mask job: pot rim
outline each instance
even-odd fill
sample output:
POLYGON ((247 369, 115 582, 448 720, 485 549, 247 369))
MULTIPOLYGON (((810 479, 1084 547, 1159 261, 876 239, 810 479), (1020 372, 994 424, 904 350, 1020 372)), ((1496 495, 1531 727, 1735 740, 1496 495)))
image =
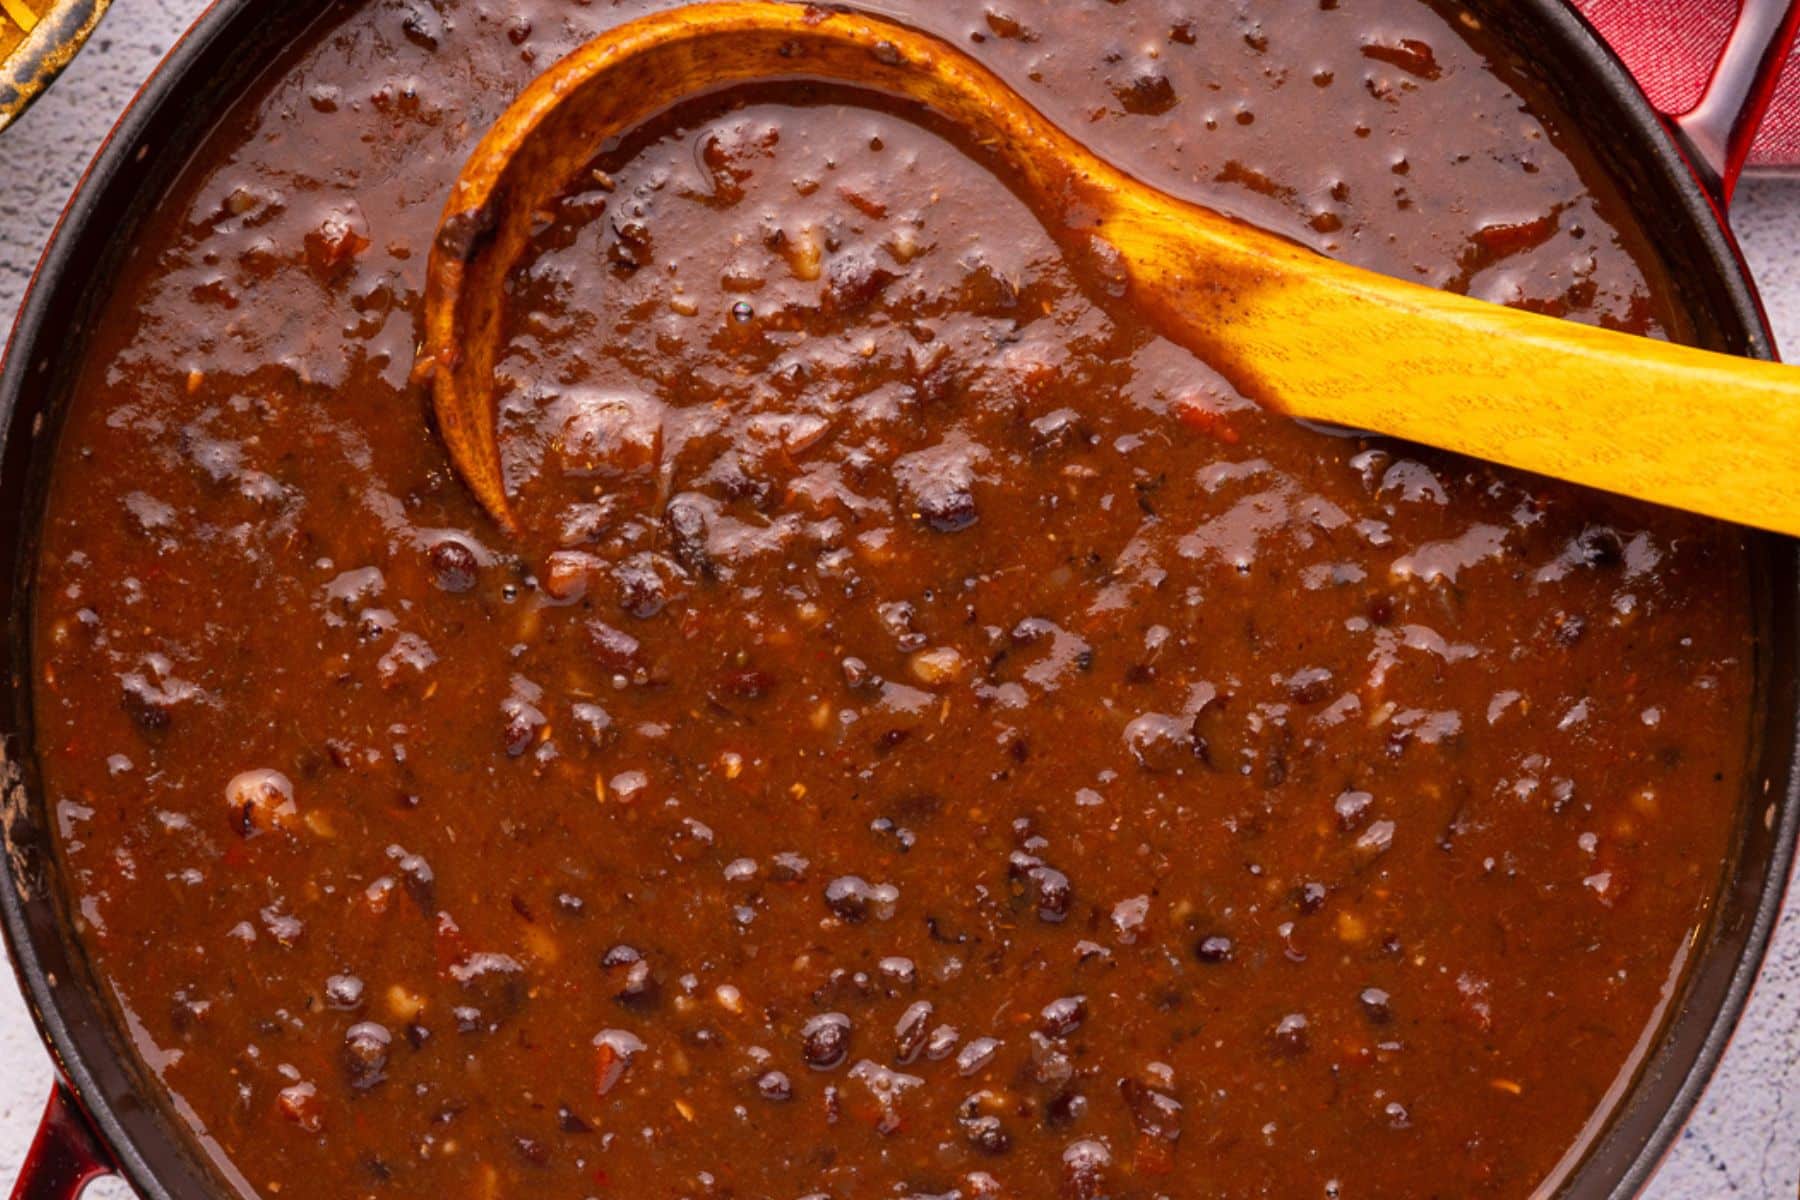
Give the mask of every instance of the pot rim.
MULTIPOLYGON (((34 369, 26 351, 60 350, 50 319, 57 300, 89 266, 78 252, 104 201, 148 152, 149 136, 164 110, 187 100, 207 82, 195 70, 267 0, 213 0, 148 76, 89 163, 54 228, 24 294, 0 366, 0 447, 10 459, 22 451, 12 443, 36 438, 43 420, 21 430, 16 419, 34 369)), ((175 1200, 139 1136, 121 1117, 56 994, 57 982, 31 929, 27 911, 35 904, 13 836, 14 821, 31 805, 27 768, 34 748, 6 731, 0 750, 0 929, 40 1036, 121 1174, 148 1200, 175 1200)), ((1591 69, 1583 84, 1605 94, 1628 121, 1614 136, 1647 155, 1710 264, 1746 337, 1743 353, 1774 359, 1774 339, 1760 298, 1719 202, 1708 194, 1668 120, 1657 113, 1615 52, 1573 6, 1561 0, 1523 0, 1522 15, 1591 69)), ((1775 841, 1743 941, 1722 996, 1677 1089, 1606 1194, 1612 1200, 1635 1196, 1648 1183, 1684 1126, 1718 1066, 1757 979, 1792 873, 1800 827, 1800 769, 1789 769, 1782 796, 1764 795, 1775 841)), ((290 11, 313 7, 302 28, 337 6, 338 0, 283 0, 290 11)), ((1587 1149, 1604 1147, 1628 1104, 1621 1099, 1587 1149)), ((1586 1169, 1586 1156, 1560 1179, 1547 1181, 1538 1194, 1559 1194, 1586 1169)), ((29 581, 31 535, 17 537, 20 553, 14 579, 29 581)), ((30 604, 28 585, 13 602, 13 637, 30 604)), ((1668 1042, 1671 1019, 1657 1034, 1647 1060, 1668 1042)), ((15 695, 29 695, 30 679, 14 675, 15 695)), ((134 1096, 133 1103, 154 1108, 161 1100, 134 1096)), ((1631 1082, 1627 1098, 1645 1085, 1641 1075, 1631 1082)), ((1742 821, 1755 819, 1758 810, 1747 802, 1742 821)), ((1783 554, 1800 548, 1800 543, 1782 543, 1783 554)), ((37 363, 37 374, 46 371, 47 355, 37 363)), ((242 92, 226 89, 225 104, 242 92)))

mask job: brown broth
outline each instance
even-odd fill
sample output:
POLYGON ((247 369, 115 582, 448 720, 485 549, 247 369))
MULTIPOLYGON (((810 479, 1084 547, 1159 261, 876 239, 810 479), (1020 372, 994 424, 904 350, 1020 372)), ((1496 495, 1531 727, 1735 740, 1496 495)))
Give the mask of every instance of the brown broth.
MULTIPOLYGON (((1732 530, 1392 442, 1333 434, 1265 415, 1086 281, 1007 190, 939 132, 836 91, 761 90, 678 111, 605 157, 551 217, 513 281, 501 432, 526 534, 508 543, 461 490, 409 381, 426 247, 461 157, 521 85, 587 36, 655 4, 364 3, 319 31, 236 105, 148 224, 97 327, 60 441, 37 584, 37 746, 89 947, 151 1065, 240 1186, 262 1196, 1526 1196, 1551 1175, 1630 1070, 1715 891, 1744 785, 1753 650, 1743 543, 1732 530)), ((1153 181, 1360 263, 1482 296, 1654 334, 1688 329, 1655 257, 1600 175, 1450 18, 1411 0, 1362 0, 1249 15, 1148 0, 998 6, 925 0, 880 6, 964 44, 1105 154, 1153 181)))

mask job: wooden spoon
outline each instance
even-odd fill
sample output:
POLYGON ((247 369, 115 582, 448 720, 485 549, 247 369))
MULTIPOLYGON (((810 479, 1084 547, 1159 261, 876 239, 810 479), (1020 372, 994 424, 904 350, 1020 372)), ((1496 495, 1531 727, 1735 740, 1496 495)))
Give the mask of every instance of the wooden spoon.
POLYGON ((1296 417, 1357 427, 1736 522, 1800 536, 1800 370, 1612 332, 1461 297, 1338 263, 1274 235, 1152 189, 1108 164, 1052 124, 987 69, 937 38, 871 16, 761 0, 733 0, 672 10, 629 23, 586 44, 535 80, 484 137, 455 184, 431 254, 420 376, 430 379, 440 432, 466 482, 498 523, 515 532, 497 441, 494 382, 506 278, 527 246, 533 225, 607 142, 686 98, 747 83, 788 78, 835 82, 916 102, 964 128, 1069 252, 1085 257, 1114 291, 1257 402, 1296 417))

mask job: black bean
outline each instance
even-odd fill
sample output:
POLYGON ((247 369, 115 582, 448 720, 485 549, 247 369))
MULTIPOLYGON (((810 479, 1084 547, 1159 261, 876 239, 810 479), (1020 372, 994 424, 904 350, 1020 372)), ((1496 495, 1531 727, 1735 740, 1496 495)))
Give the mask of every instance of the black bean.
POLYGON ((1198 941, 1195 948, 1195 956, 1201 963, 1218 964, 1229 961, 1232 956, 1233 944, 1230 938, 1222 935, 1215 934, 1205 936, 1198 941))
POLYGON ((622 944, 610 948, 602 957, 601 964, 617 981, 617 989, 614 994, 614 1001, 625 1007, 640 1010, 654 1007, 659 999, 660 989, 648 961, 633 947, 622 944))
POLYGON ((1097 1200, 1106 1193, 1105 1176, 1111 1161, 1110 1152, 1104 1143, 1089 1138, 1072 1143, 1066 1148, 1062 1157, 1063 1171, 1062 1196, 1067 1200, 1097 1200))
POLYGON ((1046 451, 1066 446, 1078 440, 1081 435, 1079 415, 1071 408, 1061 408, 1030 421, 1030 426, 1033 450, 1046 451))
POLYGON ((926 1058, 932 1061, 940 1061, 949 1056, 955 1049, 960 1038, 960 1033, 954 1026, 947 1024, 940 1024, 931 1031, 926 1040, 924 1050, 926 1058))
POLYGON ((1590 567, 1617 568, 1623 564, 1625 557, 1625 545, 1619 533, 1611 527, 1596 525, 1587 527, 1574 539, 1574 548, 1583 565, 1590 567))
POLYGON ((969 316, 997 317, 1013 311, 1019 305, 1020 291, 1017 281, 986 262, 974 262, 966 270, 956 296, 957 310, 969 316))
POLYGON ((897 985, 909 986, 916 982, 917 974, 916 966, 911 959, 899 955, 882 958, 878 964, 878 970, 884 978, 897 985))
POLYGON ((177 989, 171 996, 170 1011, 171 1021, 179 1032, 187 1033, 206 1021, 211 1011, 211 1002, 194 994, 192 990, 184 986, 177 989))
POLYGON ((791 1081, 785 1073, 777 1070, 771 1070, 759 1077, 756 1084, 758 1092, 764 1099, 774 1102, 784 1102, 791 1099, 793 1093, 791 1081))
POLYGON ((1334 808, 1340 830, 1347 832, 1352 832, 1360 828, 1372 810, 1374 798, 1370 793, 1347 789, 1339 794, 1334 801, 1334 808))
POLYGON ((1330 696, 1333 674, 1330 670, 1320 667, 1299 669, 1287 677, 1284 682, 1289 699, 1295 703, 1309 705, 1321 702, 1330 696))
POLYGON ((892 838, 895 846, 901 853, 908 853, 917 842, 917 835, 913 830, 897 824, 891 817, 878 817, 870 823, 871 832, 892 838))
POLYGON ((638 620, 648 620, 662 611, 668 603, 667 585, 653 563, 644 560, 640 556, 614 567, 613 575, 618 591, 620 608, 638 620))
POLYGON ((1078 1122, 1085 1115, 1087 1108, 1086 1096, 1078 1092, 1066 1091, 1058 1094, 1046 1103, 1044 1110, 1044 1123, 1049 1128, 1055 1129, 1066 1128, 1078 1122))
POLYGON ((786 883, 801 882, 806 879, 810 866, 809 860, 797 853, 784 851, 776 853, 770 860, 769 877, 772 881, 786 883))
POLYGON ((436 51, 445 32, 443 17, 427 5, 416 4, 410 6, 402 21, 402 31, 408 41, 429 52, 436 51))
POLYGON ((989 28, 998 37, 1011 40, 1036 41, 1038 36, 1012 14, 998 11, 991 7, 985 11, 985 19, 989 28))
POLYGON ((1366 1018, 1372 1023, 1378 1025, 1386 1025, 1391 1019, 1390 996, 1386 991, 1375 987, 1364 988, 1359 997, 1359 1003, 1366 1018))
POLYGON ((652 261, 653 245, 650 229, 642 220, 615 218, 611 223, 614 236, 607 248, 608 257, 617 271, 622 274, 629 274, 652 261))
POLYGON ((969 1146, 981 1153, 992 1156, 1004 1155, 1012 1148, 1011 1139, 999 1117, 992 1115, 981 1115, 959 1120, 965 1140, 969 1146))
POLYGON ((878 264, 872 255, 861 253, 847 253, 833 261, 828 271, 821 299, 823 309, 827 314, 840 315, 855 312, 873 303, 889 285, 900 277, 878 264))
POLYGON ((1113 86, 1114 94, 1126 112, 1138 115, 1160 115, 1175 106, 1178 98, 1168 77, 1158 70, 1145 66, 1126 81, 1113 86))
POLYGON ((963 1047, 956 1057, 956 1063, 959 1073, 964 1076, 973 1076, 993 1062, 1002 1043, 991 1037, 979 1037, 973 1039, 963 1047))
POLYGON ((857 923, 866 919, 870 912, 873 890, 865 880, 855 875, 839 876, 827 884, 824 893, 825 904, 835 916, 847 922, 857 923))
POLYGON ((530 997, 525 982, 523 964, 508 955, 478 951, 449 966, 449 975, 459 983, 471 1002, 478 1005, 496 1028, 500 1020, 519 1011, 530 997))
POLYGON ((1328 888, 1322 883, 1311 881, 1301 884, 1296 894, 1296 903, 1301 913, 1308 915, 1315 913, 1323 906, 1328 896, 1328 888))
POLYGON ((1139 1079, 1128 1077, 1120 1081, 1121 1091, 1135 1124, 1144 1135, 1169 1141, 1179 1140, 1182 1106, 1174 1098, 1153 1088, 1139 1079))
POLYGON ((509 757, 519 757, 536 745, 540 732, 548 723, 548 717, 527 698, 515 694, 502 702, 502 746, 509 757))
POLYGON ((626 968, 622 984, 614 999, 623 1006, 639 1009, 653 1007, 657 1002, 659 989, 648 962, 640 961, 626 968))
POLYGON ((515 1151, 521 1160, 528 1165, 536 1167, 546 1166, 550 1159, 549 1148, 543 1143, 535 1139, 522 1135, 514 1135, 513 1142, 515 1151))
POLYGON ((1044 1006, 1039 1015, 1039 1030, 1047 1037, 1059 1039, 1068 1037, 1080 1027, 1087 1015, 1086 997, 1077 995, 1057 999, 1044 1006))
POLYGON ((606 670, 616 673, 629 675, 643 666, 641 644, 637 638, 602 621, 595 619, 587 621, 584 627, 589 645, 599 665, 606 670))
POLYGON ((895 1025, 895 1061, 903 1065, 909 1064, 916 1059, 926 1042, 934 1009, 930 1002, 922 1000, 914 1003, 905 1010, 895 1025))
POLYGON ((1036 900, 1039 919, 1047 923, 1059 923, 1066 918, 1072 906, 1073 898, 1072 885, 1067 875, 1054 868, 1046 866, 1037 869, 1033 874, 1033 881, 1036 887, 1036 900))
POLYGON ((829 1070, 842 1064, 848 1055, 853 1026, 849 1017, 842 1013, 830 1012, 811 1018, 801 1030, 803 1056, 808 1065, 816 1070, 829 1070))
POLYGON ((453 539, 443 539, 433 544, 427 554, 434 583, 443 591, 454 594, 466 593, 477 585, 479 574, 479 564, 474 552, 461 542, 453 539))
POLYGON ((343 1058, 350 1085, 357 1090, 369 1090, 385 1080, 392 1035, 386 1027, 374 1022, 362 1022, 350 1027, 345 1036, 343 1058))
POLYGON ((710 481, 726 499, 747 502, 759 511, 767 511, 775 497, 774 488, 770 479, 752 472, 741 456, 733 452, 718 459, 708 474, 710 481))
POLYGON ((593 1126, 566 1105, 558 1105, 557 1120, 558 1129, 563 1133, 575 1135, 588 1134, 593 1132, 593 1126))
POLYGON ((922 520, 933 531, 941 533, 960 532, 976 523, 979 513, 974 497, 969 489, 952 487, 934 487, 921 490, 917 498, 917 509, 922 520))
POLYGON ((878 755, 886 755, 910 738, 911 730, 895 728, 884 731, 876 741, 874 747, 878 755))
POLYGON ((359 641, 365 644, 372 644, 380 640, 395 629, 398 624, 398 619, 391 611, 384 609, 365 609, 357 615, 356 634, 359 641))
POLYGON ((167 729, 172 720, 172 708, 146 684, 134 678, 127 681, 121 696, 121 705, 141 731, 148 734, 157 734, 167 729))
POLYGON ((671 500, 665 512, 664 522, 671 539, 671 546, 677 560, 685 568, 699 578, 710 579, 716 577, 717 569, 708 549, 706 512, 698 500, 687 496, 679 496, 671 500))
POLYGON ((1124 729, 1123 739, 1134 760, 1141 769, 1152 774, 1175 771, 1192 764, 1196 757, 1194 730, 1195 718, 1148 711, 1132 719, 1124 729))
POLYGON ((1022 851, 1014 851, 1009 858, 1009 876, 1026 882, 1030 901, 1036 905, 1038 918, 1045 923, 1056 924, 1066 919, 1073 905, 1073 891, 1071 882, 1063 872, 1045 864, 1035 856, 1022 851))
POLYGON ((1272 1039, 1277 1052, 1286 1056, 1296 1056, 1304 1053, 1309 1047, 1308 1029, 1309 1021, 1303 1013, 1291 1013, 1279 1019, 1272 1032, 1272 1039))
POLYGON ((341 1010, 355 1010, 361 1006, 365 990, 365 986, 362 980, 354 975, 341 974, 328 977, 325 986, 325 998, 330 1007, 341 1010))
POLYGON ((910 635, 917 636, 923 640, 923 636, 916 628, 916 609, 911 603, 904 601, 893 601, 879 606, 877 614, 884 628, 898 640, 902 640, 902 649, 906 648, 903 639, 910 635))
POLYGON ((429 864, 422 856, 407 851, 399 845, 390 845, 386 850, 386 856, 395 864, 407 893, 423 915, 434 918, 437 911, 435 900, 435 875, 429 864))
POLYGON ((1074 1078, 1074 1062, 1060 1047, 1058 1043, 1034 1031, 1031 1036, 1031 1075, 1036 1082, 1044 1086, 1060 1088, 1074 1078))
POLYGON ((578 702, 571 705, 570 711, 573 724, 586 744, 596 749, 607 749, 615 741, 618 732, 611 714, 601 705, 590 702, 578 702))

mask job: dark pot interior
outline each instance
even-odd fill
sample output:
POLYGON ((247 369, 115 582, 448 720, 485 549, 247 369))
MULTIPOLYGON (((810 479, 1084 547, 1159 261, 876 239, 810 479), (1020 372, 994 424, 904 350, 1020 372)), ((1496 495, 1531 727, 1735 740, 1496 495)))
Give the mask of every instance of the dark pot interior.
MULTIPOLYGON (((330 12, 337 0, 221 0, 180 45, 118 127, 66 213, 23 309, 0 379, 5 438, 0 467, 0 549, 15 565, 0 581, 10 625, 1 646, 10 687, 3 707, 4 751, 0 756, 0 828, 4 829, 7 879, 0 889, 0 911, 22 983, 47 1041, 125 1174, 146 1197, 190 1196, 231 1190, 146 1077, 69 931, 47 815, 38 801, 31 723, 29 635, 36 536, 51 451, 87 329, 134 231, 220 114, 251 78, 276 63, 304 26, 330 12)), ((1635 1195, 1673 1140, 1724 1049, 1761 960, 1789 874, 1800 807, 1800 779, 1796 779, 1796 684, 1800 681, 1795 543, 1765 536, 1754 543, 1762 724, 1754 745, 1753 794, 1744 796, 1737 844, 1713 919, 1692 950, 1689 971, 1633 1086, 1585 1146, 1571 1155, 1561 1194, 1597 1197, 1635 1195)), ((1706 345, 1760 357, 1772 356, 1771 339, 1735 246, 1641 93, 1600 41, 1561 0, 1437 1, 1504 32, 1515 56, 1509 70, 1545 88, 1577 125, 1563 135, 1585 143, 1657 247, 1706 345)))

